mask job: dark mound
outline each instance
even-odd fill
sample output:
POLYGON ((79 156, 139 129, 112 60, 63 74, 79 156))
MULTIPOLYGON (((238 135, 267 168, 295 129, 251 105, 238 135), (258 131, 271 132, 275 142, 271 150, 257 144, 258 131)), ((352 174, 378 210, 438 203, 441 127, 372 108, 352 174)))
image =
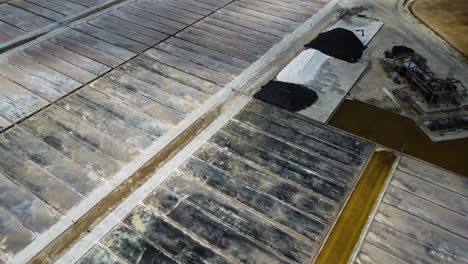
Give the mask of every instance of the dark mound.
POLYGON ((396 46, 392 47, 392 52, 393 56, 397 56, 401 55, 412 54, 415 52, 413 49, 403 46, 396 46))
POLYGON ((333 57, 339 59, 352 63, 357 62, 361 57, 364 49, 366 48, 355 34, 351 31, 341 28, 337 28, 326 32, 321 33, 318 37, 313 40, 309 43, 304 46, 307 48, 312 48, 320 51, 323 53, 333 57))
POLYGON ((290 111, 296 112, 304 109, 311 106, 318 98, 316 92, 303 86, 290 83, 282 82, 273 80, 263 86, 261 90, 254 95, 254 97, 265 102, 278 106, 290 111))

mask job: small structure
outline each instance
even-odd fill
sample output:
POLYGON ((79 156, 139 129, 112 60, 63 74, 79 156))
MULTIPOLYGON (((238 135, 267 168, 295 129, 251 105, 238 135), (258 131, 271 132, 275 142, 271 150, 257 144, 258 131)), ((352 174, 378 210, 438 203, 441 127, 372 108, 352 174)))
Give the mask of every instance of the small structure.
POLYGON ((466 87, 458 80, 453 78, 454 68, 451 69, 446 79, 441 79, 436 77, 426 64, 425 59, 416 53, 411 49, 400 46, 394 46, 391 51, 385 51, 385 58, 393 58, 392 68, 400 76, 405 78, 408 85, 406 88, 413 92, 406 93, 413 98, 414 102, 421 102, 425 103, 428 110, 436 108, 451 109, 461 107, 465 98, 468 94, 466 87))
POLYGON ((434 142, 464 138, 468 138, 468 91, 462 82, 454 78, 455 71, 454 67, 450 68, 448 75, 445 79, 439 78, 428 68, 425 58, 418 54, 413 49, 403 46, 394 46, 392 49, 384 52, 386 60, 381 60, 383 67, 389 72, 393 72, 393 81, 399 84, 404 84, 399 88, 392 89, 389 95, 401 108, 405 115, 411 117, 426 135, 434 142))

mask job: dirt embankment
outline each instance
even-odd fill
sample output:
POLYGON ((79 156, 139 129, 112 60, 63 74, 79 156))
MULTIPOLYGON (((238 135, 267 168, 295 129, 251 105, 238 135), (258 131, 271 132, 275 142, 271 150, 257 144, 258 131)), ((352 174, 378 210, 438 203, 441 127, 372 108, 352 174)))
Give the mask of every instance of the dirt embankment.
POLYGON ((413 14, 420 20, 445 40, 466 57, 468 57, 468 0, 414 0, 411 4, 410 9, 413 14))

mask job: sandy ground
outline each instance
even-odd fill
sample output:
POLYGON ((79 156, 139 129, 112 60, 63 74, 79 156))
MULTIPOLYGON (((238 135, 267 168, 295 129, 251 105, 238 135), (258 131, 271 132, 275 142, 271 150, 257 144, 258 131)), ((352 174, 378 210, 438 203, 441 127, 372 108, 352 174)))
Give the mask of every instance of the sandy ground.
POLYGON ((455 48, 467 57, 468 57, 468 0, 416 0, 411 4, 410 8, 413 14, 444 39, 455 48))

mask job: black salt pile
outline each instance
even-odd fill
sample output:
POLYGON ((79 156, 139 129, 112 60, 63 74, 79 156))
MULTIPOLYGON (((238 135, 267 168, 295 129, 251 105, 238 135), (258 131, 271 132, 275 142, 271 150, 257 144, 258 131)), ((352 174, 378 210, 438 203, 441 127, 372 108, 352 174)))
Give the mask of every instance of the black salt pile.
POLYGON ((322 33, 316 38, 309 43, 304 46, 307 48, 312 48, 320 51, 323 53, 335 58, 343 60, 348 62, 353 63, 357 62, 361 57, 364 49, 366 48, 359 39, 352 31, 341 28, 336 28, 322 33))
POLYGON ((316 92, 303 86, 295 84, 277 81, 272 80, 264 86, 263 86, 261 90, 254 95, 254 97, 265 102, 281 107, 289 111, 296 112, 307 108, 311 106, 318 98, 316 92))
POLYGON ((392 47, 392 52, 393 56, 398 56, 402 55, 413 54, 415 51, 413 49, 403 46, 396 46, 392 47))

